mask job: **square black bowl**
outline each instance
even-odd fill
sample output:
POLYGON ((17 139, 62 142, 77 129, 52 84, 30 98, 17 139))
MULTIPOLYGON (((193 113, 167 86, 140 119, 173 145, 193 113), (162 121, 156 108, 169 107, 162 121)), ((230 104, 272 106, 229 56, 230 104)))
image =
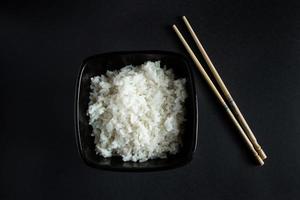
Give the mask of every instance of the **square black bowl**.
POLYGON ((168 169, 182 166, 190 162, 197 145, 198 123, 198 107, 196 89, 194 78, 191 67, 185 57, 177 53, 162 51, 137 51, 135 52, 120 52, 108 53, 91 56, 84 60, 81 66, 76 85, 75 108, 75 128, 78 148, 81 156, 87 165, 95 168, 120 171, 148 171, 168 169), (139 65, 147 61, 156 61, 161 60, 161 66, 165 65, 169 68, 172 68, 176 78, 186 78, 186 88, 188 96, 185 103, 186 115, 182 137, 183 145, 179 152, 175 155, 170 155, 165 159, 155 159, 140 163, 130 162, 123 162, 121 157, 117 157, 105 158, 95 154, 95 150, 94 137, 91 136, 92 128, 88 123, 90 118, 86 115, 88 107, 91 77, 103 74, 108 70, 116 70, 130 64, 139 65))

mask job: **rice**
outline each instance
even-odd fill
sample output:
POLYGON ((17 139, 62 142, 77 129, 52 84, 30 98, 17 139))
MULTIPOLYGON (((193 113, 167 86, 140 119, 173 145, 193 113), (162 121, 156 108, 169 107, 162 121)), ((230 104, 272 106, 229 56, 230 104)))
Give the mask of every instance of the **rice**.
POLYGON ((119 70, 113 71, 107 71, 106 75, 96 76, 91 78, 90 93, 90 100, 87 113, 89 117, 89 124, 92 126, 96 153, 104 157, 121 156, 124 161, 135 161, 143 162, 149 159, 160 158, 166 158, 168 154, 177 154, 181 145, 181 129, 184 118, 184 111, 183 104, 187 96, 185 88, 186 79, 179 79, 175 80, 172 70, 160 67, 160 61, 153 62, 149 61, 141 65, 136 67, 129 65, 119 70))

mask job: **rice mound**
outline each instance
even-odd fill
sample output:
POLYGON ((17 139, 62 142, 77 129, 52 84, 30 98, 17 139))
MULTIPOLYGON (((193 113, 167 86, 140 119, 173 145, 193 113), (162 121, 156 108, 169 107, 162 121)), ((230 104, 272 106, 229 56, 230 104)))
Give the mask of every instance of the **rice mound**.
POLYGON ((183 104, 187 96, 185 88, 186 79, 179 79, 175 80, 172 70, 160 67, 160 61, 153 62, 148 61, 143 64, 135 67, 131 65, 126 66, 120 70, 112 71, 107 71, 106 75, 96 76, 91 78, 90 93, 90 100, 87 114, 89 117, 89 124, 92 126, 96 153, 104 157, 121 156, 124 161, 135 161, 143 162, 149 159, 160 158, 166 158, 168 154, 177 154, 181 145, 181 137, 180 133, 181 126, 184 120, 184 111, 183 104))

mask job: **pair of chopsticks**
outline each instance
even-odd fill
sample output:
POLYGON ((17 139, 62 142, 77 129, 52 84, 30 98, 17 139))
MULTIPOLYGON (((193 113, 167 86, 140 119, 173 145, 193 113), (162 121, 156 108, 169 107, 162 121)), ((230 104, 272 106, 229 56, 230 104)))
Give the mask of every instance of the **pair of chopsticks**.
POLYGON ((228 90, 217 71, 196 35, 192 27, 184 15, 182 18, 188 30, 195 42, 198 48, 205 60, 214 77, 229 105, 229 107, 226 102, 208 75, 190 47, 186 41, 181 33, 175 25, 172 26, 177 35, 189 54, 198 69, 210 87, 210 88, 217 97, 231 119, 232 121, 239 131, 239 132, 251 151, 260 165, 264 164, 263 160, 267 158, 266 154, 264 152, 261 147, 258 143, 254 135, 246 121, 228 90), (232 113, 231 108, 235 114, 232 113))

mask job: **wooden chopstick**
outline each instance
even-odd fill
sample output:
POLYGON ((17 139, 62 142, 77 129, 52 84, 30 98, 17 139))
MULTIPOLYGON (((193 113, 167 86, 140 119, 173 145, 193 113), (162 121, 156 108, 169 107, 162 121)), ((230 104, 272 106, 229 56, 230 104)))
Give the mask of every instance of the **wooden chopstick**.
POLYGON ((233 122, 239 131, 239 132, 251 151, 260 165, 264 165, 264 162, 258 154, 253 146, 251 142, 238 122, 229 108, 217 89, 211 80, 199 61, 190 47, 176 26, 177 25, 173 25, 173 28, 182 43, 191 57, 193 61, 204 78, 210 87, 213 92, 216 96, 226 111, 230 118, 233 122))
POLYGON ((267 157, 260 145, 258 143, 253 133, 248 124, 237 105, 232 97, 230 93, 219 74, 210 59, 202 45, 189 22, 185 16, 182 17, 182 18, 185 24, 193 38, 198 48, 205 60, 208 65, 208 66, 217 82, 229 104, 234 113, 235 113, 238 120, 241 125, 242 126, 253 145, 255 149, 258 153, 259 155, 262 159, 266 159, 267 157))

